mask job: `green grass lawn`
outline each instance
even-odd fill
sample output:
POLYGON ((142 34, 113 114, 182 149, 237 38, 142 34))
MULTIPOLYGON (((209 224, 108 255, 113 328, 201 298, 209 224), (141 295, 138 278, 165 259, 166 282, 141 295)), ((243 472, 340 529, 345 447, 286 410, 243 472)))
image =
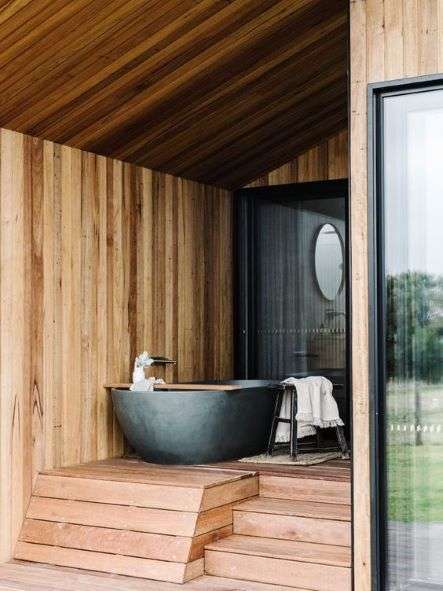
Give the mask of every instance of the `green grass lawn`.
POLYGON ((426 444, 419 446, 410 445, 390 444, 388 448, 388 455, 387 474, 389 490, 388 513, 389 519, 397 521, 410 522, 414 521, 423 522, 443 522, 443 445, 432 445, 426 444))

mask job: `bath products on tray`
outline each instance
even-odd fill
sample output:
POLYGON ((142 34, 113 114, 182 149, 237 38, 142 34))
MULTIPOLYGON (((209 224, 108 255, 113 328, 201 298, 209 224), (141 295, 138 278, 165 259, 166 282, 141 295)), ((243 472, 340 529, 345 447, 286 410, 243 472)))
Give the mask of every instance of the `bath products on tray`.
POLYGON ((155 385, 165 383, 163 379, 158 379, 154 377, 146 378, 145 375, 145 367, 149 367, 154 363, 154 359, 145 351, 135 359, 132 379, 132 383, 130 387, 130 391, 153 391, 155 385))

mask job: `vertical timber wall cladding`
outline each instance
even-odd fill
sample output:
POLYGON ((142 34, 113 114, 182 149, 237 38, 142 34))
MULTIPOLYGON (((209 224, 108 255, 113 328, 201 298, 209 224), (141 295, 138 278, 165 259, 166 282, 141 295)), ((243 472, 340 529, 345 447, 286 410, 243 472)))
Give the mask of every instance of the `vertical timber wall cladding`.
POLYGON ((354 451, 354 497, 356 501, 354 516, 354 561, 356 588, 360 591, 371 590, 370 519, 369 411, 368 360, 368 278, 367 221, 367 83, 443 72, 443 5, 441 0, 350 0, 351 39, 350 43, 351 61, 351 131, 351 230, 352 252, 353 373, 354 451))
POLYGON ((247 186, 254 187, 302 182, 318 181, 348 178, 348 130, 343 130, 284 165, 273 171, 260 177, 247 186))
POLYGON ((122 454, 123 444, 103 383, 129 380, 133 355, 145 348, 154 354, 165 354, 179 362, 162 377, 183 380, 232 377, 231 194, 224 191, 1 129, 0 134, 0 263, 0 560, 8 560, 30 495, 33 478, 39 469, 77 463, 122 454))

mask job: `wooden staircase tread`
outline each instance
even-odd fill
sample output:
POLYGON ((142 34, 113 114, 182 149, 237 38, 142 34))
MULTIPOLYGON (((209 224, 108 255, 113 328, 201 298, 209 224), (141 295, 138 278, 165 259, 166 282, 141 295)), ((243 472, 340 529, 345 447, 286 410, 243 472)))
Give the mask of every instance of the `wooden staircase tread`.
POLYGON ((202 467, 164 466, 139 461, 127 460, 121 460, 118 462, 100 461, 44 471, 40 473, 46 475, 72 477, 101 480, 112 480, 122 482, 167 486, 204 489, 241 480, 256 475, 252 471, 218 470, 210 467, 206 468, 202 467))
POLYGON ((351 567, 351 551, 348 547, 273 539, 250 536, 236 535, 235 534, 218 541, 207 545, 205 550, 237 554, 257 556, 333 566, 347 567, 351 567))
POLYGON ((197 536, 226 526, 232 523, 232 505, 223 505, 201 513, 107 504, 39 497, 32 497, 27 512, 27 518, 37 520, 107 528, 188 537, 197 536))
POLYGON ((15 555, 17 559, 46 564, 50 564, 67 567, 99 571, 116 574, 176 583, 183 583, 204 574, 204 562, 203 558, 190 563, 179 563, 97 552, 93 552, 75 549, 29 543, 19 541, 16 546, 15 555))
POLYGON ((237 580, 209 575, 205 575, 183 584, 178 584, 97 572, 28 562, 13 562, 0 565, 0 589, 11 589, 31 591, 80 591, 84 590, 93 591, 178 591, 182 590, 191 591, 307 591, 298 588, 247 581, 237 580))
POLYGON ((240 511, 302 517, 320 519, 325 519, 339 521, 351 521, 351 507, 347 505, 330 504, 319 502, 302 501, 286 499, 277 499, 259 496, 252 499, 241 502, 234 507, 234 511, 240 511))
POLYGON ((118 530, 102 527, 85 526, 76 524, 29 519, 25 519, 20 535, 20 541, 47 546, 52 546, 112 554, 129 556, 175 562, 187 563, 191 550, 192 538, 188 537, 146 533, 129 530, 118 530))
POLYGON ((319 519, 294 515, 245 511, 234 511, 233 516, 234 520, 233 533, 241 535, 292 541, 339 546, 351 546, 351 522, 326 519, 319 519))
POLYGON ((251 581, 232 579, 208 575, 204 576, 182 585, 187 591, 261 591, 307 591, 306 589, 262 583, 251 581))
POLYGON ((302 479, 264 475, 260 474, 260 496, 275 499, 287 499, 301 501, 316 502, 330 504, 351 505, 351 483, 347 482, 312 479, 302 479))
POLYGON ((224 462, 217 464, 212 464, 216 467, 224 469, 229 469, 252 470, 257 472, 261 475, 270 475, 282 477, 301 479, 309 479, 350 482, 351 480, 351 464, 350 460, 331 460, 322 464, 307 466, 276 464, 261 464, 250 462, 224 462))
POLYGON ((351 579, 351 569, 347 567, 335 566, 276 558, 263 557, 258 555, 237 554, 207 550, 205 556, 205 569, 206 573, 214 576, 230 578, 291 587, 295 585, 299 588, 321 591, 351 591, 352 584, 351 579))

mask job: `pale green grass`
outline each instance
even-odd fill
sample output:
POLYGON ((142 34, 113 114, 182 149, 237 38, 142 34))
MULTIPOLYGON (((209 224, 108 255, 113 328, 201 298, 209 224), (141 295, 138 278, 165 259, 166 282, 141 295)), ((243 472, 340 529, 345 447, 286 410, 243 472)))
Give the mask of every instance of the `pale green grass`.
POLYGON ((388 450, 387 477, 389 490, 388 509, 388 515, 391 520, 407 522, 443 522, 443 446, 439 445, 389 445, 388 450))
POLYGON ((430 384, 407 382, 400 383, 388 382, 387 442, 388 446, 387 477, 389 490, 388 511, 390 519, 405 522, 443 522, 443 384, 430 384), (417 434, 408 430, 410 425, 426 427, 427 431, 422 431, 421 438, 422 445, 417 445, 417 434), (389 429, 392 424, 395 430, 389 429), (402 431, 404 425, 406 430, 402 431))

